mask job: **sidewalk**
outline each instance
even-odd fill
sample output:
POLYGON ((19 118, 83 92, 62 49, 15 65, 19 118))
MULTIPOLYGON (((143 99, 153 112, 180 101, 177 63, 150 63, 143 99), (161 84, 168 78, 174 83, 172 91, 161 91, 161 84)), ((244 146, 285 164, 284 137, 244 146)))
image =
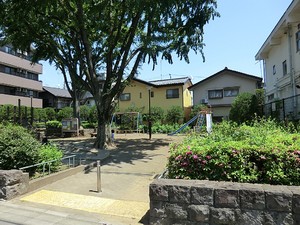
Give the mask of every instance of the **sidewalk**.
MULTIPOLYGON (((144 134, 116 134, 116 148, 109 150, 110 155, 103 163, 101 167, 101 188, 102 192, 97 193, 97 172, 95 168, 86 173, 82 172, 53 183, 42 188, 33 193, 30 193, 18 199, 11 200, 11 203, 23 206, 32 206, 53 211, 60 211, 65 213, 65 210, 75 210, 75 214, 86 214, 95 216, 101 221, 109 221, 109 224, 148 224, 144 218, 149 208, 149 185, 156 175, 164 171, 167 161, 169 147, 169 143, 182 140, 183 136, 153 135, 152 140, 148 140, 148 136, 144 134)), ((75 147, 75 150, 82 153, 82 149, 75 147)), ((84 142, 80 142, 83 146, 87 146, 84 142)), ((76 141, 73 140, 73 146, 76 141)))

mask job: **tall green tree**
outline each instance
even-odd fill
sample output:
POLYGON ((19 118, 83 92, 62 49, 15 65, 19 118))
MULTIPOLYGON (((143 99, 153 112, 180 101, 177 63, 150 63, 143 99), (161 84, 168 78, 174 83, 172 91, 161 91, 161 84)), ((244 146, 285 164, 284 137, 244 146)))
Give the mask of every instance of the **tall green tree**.
POLYGON ((80 87, 90 92, 94 98, 96 104, 98 119, 98 129, 95 147, 102 149, 106 141, 106 125, 108 125, 115 106, 115 102, 131 79, 137 75, 139 67, 145 62, 152 63, 155 68, 158 56, 172 64, 174 55, 189 63, 189 54, 191 50, 202 55, 203 59, 203 27, 218 14, 216 10, 216 0, 122 0, 46 0, 42 1, 34 0, 0 0, 0 9, 2 37, 21 50, 31 50, 30 46, 34 46, 33 60, 47 59, 55 63, 62 72, 68 73, 75 88, 80 87))

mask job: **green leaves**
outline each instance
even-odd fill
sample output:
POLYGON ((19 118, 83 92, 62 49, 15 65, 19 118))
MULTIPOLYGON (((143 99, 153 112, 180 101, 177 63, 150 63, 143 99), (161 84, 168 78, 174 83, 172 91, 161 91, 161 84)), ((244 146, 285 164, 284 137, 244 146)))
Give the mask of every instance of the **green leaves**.
POLYGON ((210 135, 205 137, 197 135, 193 135, 184 140, 181 144, 173 144, 170 151, 171 155, 168 162, 169 178, 198 179, 220 180, 242 182, 275 184, 296 185, 300 184, 299 176, 300 166, 300 150, 299 134, 292 134, 285 131, 280 127, 276 125, 274 121, 266 120, 260 121, 254 121, 252 126, 243 125, 239 126, 233 123, 225 122, 225 121, 218 125, 214 126, 214 132, 210 135), (209 159, 205 165, 198 160, 194 160, 195 158, 200 159, 207 159, 209 155, 209 159), (187 157, 187 154, 194 157, 187 157))

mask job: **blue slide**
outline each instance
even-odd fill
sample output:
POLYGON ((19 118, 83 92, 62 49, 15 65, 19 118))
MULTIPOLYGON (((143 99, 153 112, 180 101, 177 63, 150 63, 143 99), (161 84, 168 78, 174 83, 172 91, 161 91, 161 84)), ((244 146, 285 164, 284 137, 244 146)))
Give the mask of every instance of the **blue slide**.
POLYGON ((177 130, 167 135, 171 135, 169 136, 176 134, 180 132, 186 127, 193 122, 200 116, 198 114, 195 116, 181 127, 177 130))

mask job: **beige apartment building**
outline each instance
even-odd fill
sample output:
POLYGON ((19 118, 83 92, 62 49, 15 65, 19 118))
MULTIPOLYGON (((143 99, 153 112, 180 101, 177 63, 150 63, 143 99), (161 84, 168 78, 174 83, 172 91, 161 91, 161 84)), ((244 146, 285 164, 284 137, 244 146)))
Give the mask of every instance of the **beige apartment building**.
POLYGON ((16 51, 10 46, 8 45, 6 46, 0 47, 0 105, 9 104, 17 106, 20 99, 20 101, 22 106, 32 107, 37 108, 42 108, 42 99, 39 99, 39 92, 42 92, 43 90, 41 81, 39 81, 39 77, 42 73, 42 65, 37 63, 32 65, 30 58, 27 53, 16 51))

